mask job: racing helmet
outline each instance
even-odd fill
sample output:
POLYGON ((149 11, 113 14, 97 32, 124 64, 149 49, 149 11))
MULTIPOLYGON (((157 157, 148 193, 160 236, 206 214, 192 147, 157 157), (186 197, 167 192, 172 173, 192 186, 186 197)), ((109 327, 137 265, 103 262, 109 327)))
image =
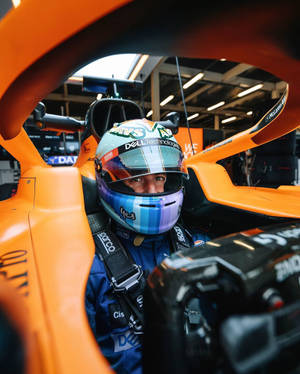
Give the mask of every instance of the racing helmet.
POLYGON ((117 222, 126 228, 139 233, 151 235, 166 232, 174 226, 179 217, 183 200, 183 177, 187 177, 187 172, 183 162, 183 154, 179 145, 170 130, 164 127, 158 122, 152 122, 145 119, 136 119, 114 124, 114 126, 104 134, 97 148, 95 162, 97 187, 101 203, 108 214, 117 222), (136 193, 123 182, 130 179, 157 173, 166 173, 166 179, 164 192, 151 194, 136 193))

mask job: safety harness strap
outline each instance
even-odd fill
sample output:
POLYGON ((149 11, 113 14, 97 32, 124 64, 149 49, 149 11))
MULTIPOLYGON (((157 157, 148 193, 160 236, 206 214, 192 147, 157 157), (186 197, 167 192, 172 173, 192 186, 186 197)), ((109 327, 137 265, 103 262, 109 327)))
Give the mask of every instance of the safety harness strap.
MULTIPOLYGON (((114 233, 107 227, 93 233, 96 249, 96 253, 104 264, 108 277, 114 292, 118 298, 120 305, 128 324, 136 334, 143 334, 143 293, 146 282, 142 269, 135 263, 114 233)), ((177 224, 170 232, 171 244, 171 251, 173 252, 187 248, 192 245, 191 238, 189 238, 189 234, 181 225, 177 224)))
POLYGON ((178 223, 170 230, 171 249, 170 247, 171 253, 172 253, 192 247, 194 244, 192 237, 192 236, 189 232, 178 223))
POLYGON ((108 274, 112 280, 114 285, 118 286, 118 290, 125 289, 132 286, 131 282, 125 282, 130 279, 136 280, 135 275, 139 274, 139 270, 135 264, 129 259, 128 254, 124 249, 116 236, 112 231, 106 229, 97 233, 94 238, 98 252, 97 252, 100 257, 104 263, 108 272, 108 274))
POLYGON ((94 238, 96 249, 96 253, 103 262, 112 287, 120 303, 121 307, 129 326, 133 329, 136 334, 141 334, 143 331, 143 292, 145 285, 142 268, 134 263, 132 259, 124 248, 115 234, 107 228, 94 234, 94 238))

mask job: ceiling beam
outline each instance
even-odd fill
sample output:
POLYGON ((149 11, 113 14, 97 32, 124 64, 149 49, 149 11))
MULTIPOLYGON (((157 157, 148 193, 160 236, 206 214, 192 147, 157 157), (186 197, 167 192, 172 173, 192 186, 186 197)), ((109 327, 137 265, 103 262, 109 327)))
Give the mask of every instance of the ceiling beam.
MULTIPOLYGON (((264 95, 264 93, 260 91, 257 91, 250 94, 232 101, 215 110, 208 112, 206 107, 190 106, 186 107, 188 113, 200 113, 210 115, 215 114, 230 115, 234 115, 243 118, 247 117, 246 113, 242 111, 231 109, 226 111, 225 109, 233 107, 242 103, 264 95)), ((61 93, 51 93, 44 99, 47 100, 53 101, 72 102, 86 104, 90 104, 97 98, 80 95, 65 95, 61 93)), ((164 110, 172 111, 176 111, 183 112, 184 108, 182 105, 182 101, 175 105, 169 104, 163 106, 164 110)), ((144 107, 147 109, 152 109, 152 105, 151 102, 144 102, 144 107)), ((196 95, 191 94, 188 101, 190 101, 196 95)), ((137 101, 138 105, 142 105, 142 103, 137 101)), ((206 87, 206 91, 207 89, 210 87, 206 87)))
MULTIPOLYGON (((248 117, 245 112, 241 111, 233 110, 227 110, 225 111, 220 108, 215 110, 209 111, 208 112, 206 108, 203 107, 187 106, 186 107, 187 112, 192 113, 199 113, 209 115, 219 114, 224 115, 233 115, 237 116, 241 118, 246 118, 248 117)), ((164 111, 171 111, 184 112, 184 107, 181 105, 167 104, 163 106, 164 111)), ((147 110, 152 108, 151 103, 152 102, 143 102, 144 106, 147 110)), ((136 102, 139 106, 143 104, 140 102, 136 102)))
MULTIPOLYGON (((180 67, 180 72, 182 77, 190 78, 194 76, 200 72, 204 73, 204 77, 198 82, 228 84, 241 87, 243 89, 254 86, 262 82, 259 80, 252 79, 240 77, 237 75, 233 75, 232 71, 226 78, 226 73, 224 74, 211 71, 195 69, 194 68, 180 67), (223 80, 225 75, 225 81, 223 80)), ((282 81, 277 83, 267 82, 263 82, 264 86, 263 86, 262 90, 267 91, 272 91, 278 89, 283 91, 286 86, 286 82, 282 81)), ((159 65, 158 69, 160 73, 172 75, 177 75, 177 70, 175 65, 164 63, 159 65)), ((247 66, 243 66, 239 68, 245 71, 247 66)), ((243 65, 248 65, 246 64, 240 64, 236 66, 243 65)), ((229 72, 233 70, 231 69, 229 72)))
POLYGON ((223 74, 223 78, 222 81, 224 82, 229 81, 234 77, 246 71, 254 68, 253 66, 243 63, 241 63, 237 65, 223 74))
MULTIPOLYGON (((150 75, 160 64, 165 62, 167 58, 168 57, 154 56, 149 56, 148 60, 147 60, 142 69, 139 73, 136 79, 145 82, 146 80, 150 75)), ((128 77, 130 75, 129 73, 128 77)))
MULTIPOLYGON (((194 98, 211 88, 214 85, 210 84, 207 84, 203 86, 189 95, 185 98, 185 102, 189 102, 190 101, 194 98)), ((182 100, 177 103, 181 105, 183 102, 182 100)))
POLYGON ((222 108, 223 110, 230 107, 242 104, 244 102, 252 100, 254 98, 260 97, 265 95, 264 94, 264 93, 260 91, 256 91, 252 93, 245 96, 232 101, 222 106, 220 109, 222 108))

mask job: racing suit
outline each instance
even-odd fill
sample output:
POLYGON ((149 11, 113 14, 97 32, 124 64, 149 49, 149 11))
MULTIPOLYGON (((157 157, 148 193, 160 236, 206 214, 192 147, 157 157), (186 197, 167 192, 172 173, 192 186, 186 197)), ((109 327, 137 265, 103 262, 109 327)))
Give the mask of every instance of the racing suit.
MULTIPOLYGON (((129 327, 126 319, 119 303, 114 294, 105 270, 104 263, 95 255, 87 285, 86 292, 86 309, 89 322, 99 346, 104 356, 105 356, 116 373, 121 374, 142 374, 141 359, 141 344, 139 336, 134 333, 129 327)), ((135 246, 134 241, 138 234, 119 226, 114 231, 124 247, 130 254, 134 262, 142 268, 146 277, 150 272, 170 254, 170 247, 168 234, 145 236, 142 242, 135 246)), ((196 234, 192 236, 196 245, 200 245, 209 239, 206 235, 196 234)))

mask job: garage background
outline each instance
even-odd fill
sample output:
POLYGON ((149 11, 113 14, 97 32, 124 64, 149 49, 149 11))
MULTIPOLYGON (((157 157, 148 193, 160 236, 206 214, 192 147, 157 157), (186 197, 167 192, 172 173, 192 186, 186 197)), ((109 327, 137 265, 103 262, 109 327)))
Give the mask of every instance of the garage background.
MULTIPOLYGON (((136 55, 125 79, 141 81, 139 88, 122 90, 122 84, 116 84, 114 95, 119 95, 124 99, 132 100, 141 106, 146 117, 151 120, 166 120, 171 113, 177 112, 180 141, 186 157, 246 129, 253 126, 277 101, 286 89, 287 83, 270 73, 247 64, 224 60, 192 59, 142 55, 136 55), (187 131, 187 127, 191 128, 193 143, 192 148, 187 131)), ((221 161, 220 162, 227 170, 234 184, 271 187, 276 187, 282 184, 289 185, 299 184, 300 132, 296 131, 270 143, 221 161)), ((98 99, 109 97, 112 93, 101 89, 101 78, 94 76, 82 76, 75 74, 64 82, 43 100, 47 113, 72 117, 84 122, 86 113, 91 103, 98 99)), ((71 165, 75 162, 80 149, 81 133, 60 133, 42 130, 35 125, 32 114, 24 124, 24 128, 46 162, 54 166, 71 165)), ((0 147, 0 200, 7 198, 15 193, 20 172, 18 162, 4 149, 0 147)), ((101 77, 101 70, 97 73, 101 77)))

